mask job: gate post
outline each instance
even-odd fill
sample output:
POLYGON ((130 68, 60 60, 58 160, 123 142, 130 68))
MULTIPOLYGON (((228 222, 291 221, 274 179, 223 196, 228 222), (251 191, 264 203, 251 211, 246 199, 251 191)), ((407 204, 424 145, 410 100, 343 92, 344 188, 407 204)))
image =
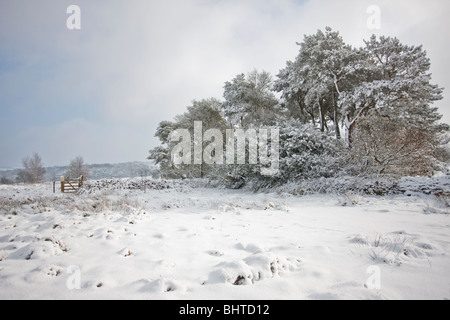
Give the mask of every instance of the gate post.
POLYGON ((64 178, 65 177, 61 176, 61 192, 64 193, 65 192, 64 183, 64 178))

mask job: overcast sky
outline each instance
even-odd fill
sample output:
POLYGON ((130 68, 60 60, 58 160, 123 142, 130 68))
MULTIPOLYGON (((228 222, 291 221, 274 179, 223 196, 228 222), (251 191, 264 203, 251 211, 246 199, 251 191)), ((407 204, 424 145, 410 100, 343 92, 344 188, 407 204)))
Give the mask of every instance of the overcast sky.
POLYGON ((450 0, 308 0, 106 0, 0 0, 0 167, 20 167, 22 158, 35 152, 41 155, 45 165, 66 165, 73 158, 81 154, 87 163, 111 163, 146 160, 149 149, 159 145, 153 133, 161 120, 172 120, 174 116, 183 112, 192 101, 212 97, 222 99, 223 85, 236 75, 256 69, 269 71, 274 75, 299 53, 296 42, 301 42, 305 34, 311 34, 328 26, 340 32, 347 43, 359 48, 373 34, 398 37, 403 44, 423 45, 432 63, 433 82, 448 89, 444 94, 444 100, 436 104, 444 117, 444 122, 450 123, 450 67, 448 61, 450 49, 450 0), (69 5, 78 5, 81 10, 81 30, 68 30, 66 22, 70 15, 66 12, 69 5), (381 15, 381 30, 370 30, 366 23, 371 15, 366 12, 370 5, 379 6, 381 15))

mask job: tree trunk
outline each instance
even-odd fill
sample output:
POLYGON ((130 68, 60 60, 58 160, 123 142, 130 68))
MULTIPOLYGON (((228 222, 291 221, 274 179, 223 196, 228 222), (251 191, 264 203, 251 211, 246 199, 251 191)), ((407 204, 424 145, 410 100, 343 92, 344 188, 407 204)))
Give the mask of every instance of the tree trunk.
POLYGON ((305 107, 303 102, 303 98, 301 94, 299 93, 297 93, 297 100, 300 110, 300 119, 303 124, 306 124, 308 122, 307 118, 305 114, 305 107))
POLYGON ((352 141, 352 132, 355 126, 356 121, 364 114, 369 110, 370 106, 371 105, 367 105, 363 107, 362 107, 354 118, 350 121, 350 115, 347 113, 345 116, 344 120, 346 132, 345 133, 345 142, 347 147, 351 149, 352 141))
POLYGON ((341 134, 339 124, 338 113, 338 109, 337 102, 336 102, 334 93, 334 91, 332 95, 333 101, 333 106, 334 110, 333 115, 333 121, 335 125, 335 129, 336 139, 340 140, 341 138, 341 134))
POLYGON ((337 118, 337 111, 335 108, 333 116, 333 121, 335 125, 335 129, 336 139, 340 140, 341 138, 341 134, 339 124, 339 122, 337 118))
POLYGON ((324 132, 324 116, 322 103, 321 102, 319 97, 318 101, 319 111, 320 130, 322 132, 324 132))
POLYGON ((350 118, 348 114, 347 114, 344 119, 345 129, 345 143, 346 147, 350 149, 351 148, 352 136, 351 138, 354 125, 354 120, 350 122, 350 118))

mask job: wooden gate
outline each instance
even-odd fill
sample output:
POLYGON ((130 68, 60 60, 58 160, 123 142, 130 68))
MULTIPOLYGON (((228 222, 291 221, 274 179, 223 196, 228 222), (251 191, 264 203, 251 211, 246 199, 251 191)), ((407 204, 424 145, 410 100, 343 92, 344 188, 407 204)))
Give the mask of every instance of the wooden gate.
POLYGON ((85 177, 81 176, 77 179, 69 180, 67 180, 63 177, 61 177, 61 192, 64 193, 71 193, 78 192, 79 189, 83 186, 83 182, 84 178, 85 177))

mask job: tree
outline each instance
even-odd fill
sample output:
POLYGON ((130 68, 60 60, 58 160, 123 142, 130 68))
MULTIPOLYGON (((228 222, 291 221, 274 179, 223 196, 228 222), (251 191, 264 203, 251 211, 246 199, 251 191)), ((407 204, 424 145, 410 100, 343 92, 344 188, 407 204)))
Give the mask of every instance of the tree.
POLYGON ((339 99, 342 92, 350 87, 355 73, 360 67, 361 54, 350 46, 346 44, 338 33, 327 27, 325 32, 319 30, 316 34, 304 37, 303 43, 297 43, 300 47, 300 51, 294 62, 288 61, 286 68, 280 71, 274 86, 274 90, 282 94, 282 103, 291 115, 305 123, 318 124, 321 131, 329 130, 327 122, 331 121, 334 125, 335 137, 341 139, 340 124, 342 115, 339 104, 339 99))
POLYGON ((180 178, 183 176, 181 172, 174 165, 171 160, 171 151, 173 147, 173 144, 170 140, 171 133, 177 129, 177 125, 175 122, 167 121, 162 121, 158 126, 155 135, 155 137, 159 138, 161 145, 156 147, 149 151, 148 160, 153 160, 155 164, 159 166, 162 178, 180 178))
POLYGON ((337 139, 341 137, 339 126, 342 122, 345 132, 345 141, 348 147, 352 147, 352 133, 359 119, 376 109, 379 113, 392 118, 402 118, 404 122, 428 129, 432 127, 439 132, 446 128, 436 124, 442 117, 431 105, 442 98, 442 90, 436 85, 431 84, 430 61, 422 47, 403 45, 397 38, 371 36, 363 48, 355 49, 345 43, 339 33, 327 27, 325 33, 319 30, 315 35, 305 36, 303 43, 299 43, 300 51, 294 62, 288 62, 286 68, 280 71, 274 89, 282 94, 283 106, 304 123, 319 124, 321 132, 327 129, 327 121, 333 121, 337 139))
MULTIPOLYGON (((430 61, 422 47, 404 45, 397 38, 372 36, 362 48, 355 48, 345 43, 339 33, 328 27, 323 31, 319 30, 313 35, 305 35, 295 60, 287 62, 274 81, 269 73, 255 70, 247 74, 242 73, 225 83, 222 103, 215 99, 194 101, 184 114, 177 116, 173 122, 162 122, 155 133, 160 138, 162 145, 152 150, 149 158, 155 160, 164 172, 180 177, 207 177, 217 174, 230 175, 233 185, 242 186, 242 180, 247 179, 270 184, 292 180, 334 176, 338 172, 337 168, 341 165, 340 173, 366 174, 427 175, 448 160, 448 125, 440 123, 442 116, 432 104, 442 99, 442 89, 431 81, 430 61), (191 155, 188 146, 170 140, 170 133, 177 129, 197 132, 202 136, 208 128, 256 130, 264 127, 269 128, 277 125, 280 135, 280 169, 278 175, 267 177, 260 176, 258 166, 226 164, 221 171, 214 165, 187 164, 183 158, 182 165, 175 167, 170 159, 174 147, 180 146, 180 154, 196 158, 195 151, 191 155), (203 121, 202 130, 194 126, 195 121, 203 121), (280 93, 280 100, 275 97, 274 92, 280 93)), ((253 144, 246 142, 245 157, 252 155, 253 144)), ((199 142, 195 138, 187 143, 194 150, 199 148, 199 142)))
MULTIPOLYGON (((197 133, 202 136, 201 150, 205 150, 205 148, 208 144, 208 142, 203 140, 203 137, 206 131, 210 129, 216 129, 220 130, 223 137, 226 129, 227 124, 222 112, 221 107, 222 103, 217 98, 211 98, 198 101, 194 100, 192 106, 187 107, 187 112, 176 117, 177 128, 186 129, 193 134, 195 131, 195 122, 202 122, 201 132, 197 133)), ((184 176, 202 178, 209 176, 216 175, 221 168, 215 165, 210 165, 205 163, 204 155, 202 151, 200 157, 198 160, 201 164, 195 163, 195 159, 188 165, 184 166, 184 176)), ((194 146, 199 142, 194 139, 192 141, 192 150, 195 150, 194 146)), ((225 141, 223 141, 223 145, 225 145, 225 141)), ((191 156, 195 157, 195 153, 191 156)))
MULTIPOLYGON (((224 133, 226 129, 227 124, 221 110, 222 103, 218 100, 214 98, 209 98, 198 101, 194 100, 191 106, 187 106, 187 111, 183 114, 176 116, 173 122, 165 121, 161 122, 158 127, 155 136, 160 139, 161 145, 151 150, 148 159, 154 160, 156 164, 160 166, 161 174, 168 178, 182 178, 186 177, 195 178, 201 178, 218 174, 221 169, 215 165, 206 164, 203 158, 203 152, 200 160, 201 164, 195 164, 193 160, 188 164, 175 166, 172 160, 172 151, 179 141, 171 141, 171 133, 178 129, 184 129, 189 131, 192 135, 195 130, 195 122, 202 122, 201 131, 197 133, 202 137, 207 129, 217 129, 224 133)), ((208 143, 204 140, 199 149, 203 149, 208 143)), ((191 144, 193 150, 196 141, 192 139, 191 144)))
POLYGON ((254 70, 246 75, 240 73, 230 82, 226 82, 224 88, 224 95, 225 100, 222 106, 224 115, 228 122, 230 127, 237 126, 245 129, 251 125, 269 125, 274 123, 276 113, 275 111, 278 101, 272 91, 273 82, 271 74, 265 71, 261 72, 254 70))
POLYGON ((306 109, 305 98, 310 89, 310 85, 307 79, 308 69, 306 65, 302 65, 297 59, 296 62, 288 61, 286 67, 280 71, 274 84, 273 89, 276 92, 281 92, 281 106, 286 118, 291 118, 300 120, 303 124, 308 123, 309 120, 306 114, 306 109))
POLYGON ((13 184, 14 182, 14 181, 6 177, 2 176, 0 176, 0 184, 7 184, 5 185, 13 184))
POLYGON ((423 130, 439 132, 445 131, 449 127, 437 123, 442 117, 432 105, 436 101, 441 100, 443 90, 436 85, 431 84, 430 61, 422 46, 408 46, 403 44, 396 38, 372 36, 370 40, 365 41, 365 47, 361 49, 365 58, 363 71, 359 73, 351 88, 342 91, 339 101, 348 135, 346 140, 348 145, 352 147, 352 132, 356 125, 358 120, 366 115, 372 110, 376 110, 379 115, 393 119, 400 120, 403 125, 410 125, 423 130))
POLYGON ((71 179, 77 179, 82 176, 85 179, 89 178, 90 174, 90 171, 87 165, 85 165, 83 157, 79 156, 70 161, 70 163, 68 169, 66 173, 66 178, 71 179))
POLYGON ((435 170, 441 170, 443 165, 448 159, 448 155, 444 147, 449 141, 445 135, 437 135, 429 130, 424 130, 421 128, 404 122, 399 119, 377 115, 372 112, 359 120, 354 132, 354 141, 351 149, 349 162, 353 167, 354 173, 363 174, 387 174, 405 176, 414 176, 419 175, 424 176, 433 174, 435 170))
POLYGON ((430 61, 422 47, 404 45, 397 38, 372 36, 365 44, 363 48, 355 49, 345 43, 338 33, 326 28, 325 33, 319 30, 315 35, 306 36, 300 46, 300 51, 294 62, 288 62, 286 68, 281 70, 273 90, 281 92, 282 104, 288 114, 304 123, 310 123, 324 132, 329 130, 329 123, 333 122, 336 138, 341 139, 340 125, 344 130, 345 145, 350 149, 357 148, 352 154, 356 161, 367 164, 371 169, 368 171, 394 172, 393 167, 399 166, 398 172, 414 172, 406 162, 419 161, 415 156, 427 157, 427 161, 416 167, 421 173, 429 170, 432 160, 440 161, 436 150, 441 150, 440 141, 446 141, 440 137, 450 128, 446 125, 439 122, 442 117, 432 103, 442 99, 442 89, 431 83, 430 61), (411 146, 417 149, 414 153, 411 146))
POLYGON ((442 160, 442 154, 443 146, 447 143, 444 135, 449 129, 448 125, 440 123, 442 116, 432 104, 442 99, 443 90, 436 85, 431 84, 430 61, 422 46, 408 46, 403 44, 396 38, 372 36, 363 49, 366 57, 365 69, 351 89, 343 92, 340 96, 340 102, 347 134, 347 143, 351 150, 352 157, 362 165, 362 170, 371 173, 387 173, 405 175, 426 175, 431 173, 442 160))
POLYGON ((24 158, 22 162, 24 168, 18 172, 18 178, 17 176, 18 181, 25 183, 38 183, 44 181, 44 176, 46 172, 45 168, 43 166, 42 160, 38 153, 34 153, 33 156, 24 158))

